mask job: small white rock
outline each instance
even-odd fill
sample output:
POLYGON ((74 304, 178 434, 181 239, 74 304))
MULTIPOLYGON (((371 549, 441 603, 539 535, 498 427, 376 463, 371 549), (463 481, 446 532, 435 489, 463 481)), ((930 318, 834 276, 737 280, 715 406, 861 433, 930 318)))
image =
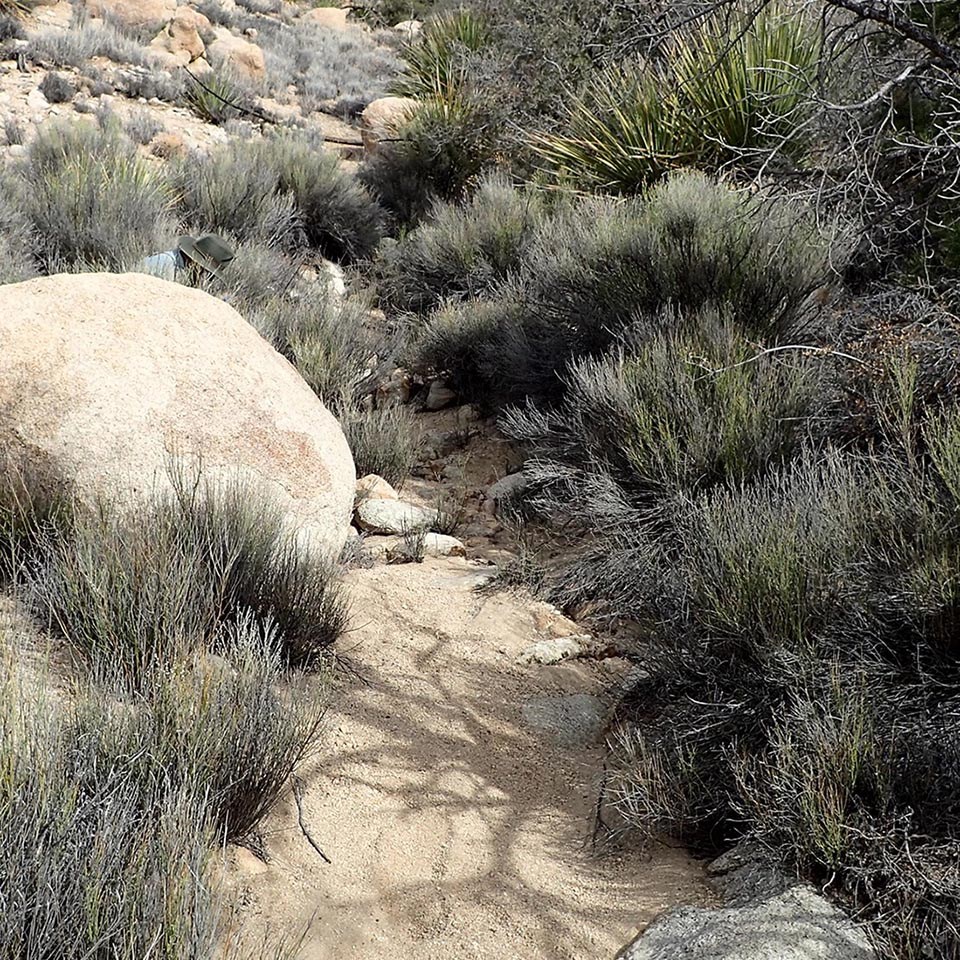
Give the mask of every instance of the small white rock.
POLYGON ((359 503, 356 510, 357 523, 361 530, 371 533, 400 535, 408 531, 428 529, 436 520, 436 513, 398 500, 380 499, 366 499, 359 503))
POLYGON ((368 499, 399 500, 399 496, 395 489, 383 478, 375 474, 369 474, 357 480, 357 500, 368 499))
POLYGON ((519 664, 533 664, 552 665, 580 655, 584 650, 579 637, 565 637, 553 639, 536 641, 525 648, 516 659, 519 664))

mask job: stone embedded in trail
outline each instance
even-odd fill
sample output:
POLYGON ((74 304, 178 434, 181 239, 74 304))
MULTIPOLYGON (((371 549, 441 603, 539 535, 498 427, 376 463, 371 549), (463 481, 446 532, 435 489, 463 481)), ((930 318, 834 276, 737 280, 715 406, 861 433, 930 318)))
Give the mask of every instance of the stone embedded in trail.
POLYGON ((356 510, 357 525, 365 532, 376 534, 398 535, 419 530, 427 530, 436 523, 437 516, 436 512, 397 500, 381 499, 366 499, 359 503, 356 510))
POLYGON ((427 411, 439 411, 453 404, 457 397, 456 392, 448 387, 444 381, 436 380, 430 384, 424 405, 427 411))
POLYGON ((836 907, 808 886, 798 885, 778 895, 747 906, 715 909, 684 907, 669 911, 656 920, 643 934, 620 952, 615 960, 876 960, 864 933, 836 907))
POLYGON ((169 489, 169 459, 202 460, 203 475, 214 481, 242 481, 263 489, 274 499, 306 543, 329 555, 337 555, 347 536, 356 485, 352 456, 338 423, 294 369, 229 305, 199 290, 138 273, 54 275, 0 288, 0 465, 7 456, 24 460, 71 484, 83 500, 102 498, 127 506, 169 489))
POLYGON ((573 694, 558 696, 538 696, 529 698, 521 704, 521 717, 527 725, 547 735, 562 746, 569 748, 584 748, 596 744, 603 732, 605 712, 603 702, 599 697, 587 694, 573 694))
POLYGON ((572 636, 536 641, 525 648, 517 658, 517 662, 523 664, 531 664, 552 665, 581 655, 584 650, 582 641, 589 638, 585 636, 572 636))

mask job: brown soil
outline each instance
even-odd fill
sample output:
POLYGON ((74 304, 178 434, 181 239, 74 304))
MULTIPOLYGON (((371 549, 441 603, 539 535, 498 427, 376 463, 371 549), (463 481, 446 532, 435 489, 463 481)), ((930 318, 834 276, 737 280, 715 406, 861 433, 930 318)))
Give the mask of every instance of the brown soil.
POLYGON ((266 820, 263 836, 268 864, 244 850, 233 851, 232 885, 240 890, 242 926, 257 938, 263 931, 305 933, 303 960, 446 960, 450 958, 608 959, 663 907, 709 899, 700 865, 680 850, 660 848, 644 856, 635 850, 593 850, 589 844, 601 753, 599 738, 570 747, 525 723, 521 708, 532 698, 605 693, 617 684, 624 665, 573 663, 550 667, 517 665, 514 658, 528 643, 557 632, 546 606, 508 595, 480 596, 473 590, 486 571, 465 560, 440 560, 405 566, 379 566, 349 574, 355 629, 341 644, 358 674, 344 676, 329 716, 322 751, 303 771, 302 810, 310 834, 333 862, 327 865, 307 842, 298 825, 296 804, 291 796, 266 820))

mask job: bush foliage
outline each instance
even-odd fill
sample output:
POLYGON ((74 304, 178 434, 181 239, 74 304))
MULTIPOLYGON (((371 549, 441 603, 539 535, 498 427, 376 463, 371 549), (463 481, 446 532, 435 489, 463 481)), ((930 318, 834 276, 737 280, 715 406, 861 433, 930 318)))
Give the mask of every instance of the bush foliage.
POLYGON ((37 264, 45 273, 83 269, 125 269, 153 250, 164 249, 173 231, 169 213, 172 201, 162 181, 137 154, 134 146, 111 125, 104 129, 86 123, 62 124, 45 127, 30 145, 24 164, 14 168, 12 194, 34 238, 32 248, 37 264))
POLYGON ((449 372, 467 392, 511 398, 560 396, 569 363, 576 358, 603 355, 631 325, 639 314, 650 314, 672 304, 681 314, 708 306, 721 307, 749 336, 776 339, 795 333, 809 318, 809 295, 830 278, 835 260, 843 261, 845 242, 835 229, 824 231, 804 210, 782 199, 744 196, 699 174, 688 172, 675 175, 639 199, 625 202, 589 199, 561 208, 527 243, 518 266, 480 300, 438 310, 423 321, 417 348, 418 361, 425 368, 449 372))
POLYGON ((381 235, 381 212, 360 184, 341 169, 335 156, 324 152, 304 137, 281 135, 263 140, 235 141, 204 157, 190 157, 173 170, 172 177, 184 220, 202 228, 232 234, 240 240, 256 240, 294 250, 310 245, 330 259, 347 261, 372 255, 381 235))

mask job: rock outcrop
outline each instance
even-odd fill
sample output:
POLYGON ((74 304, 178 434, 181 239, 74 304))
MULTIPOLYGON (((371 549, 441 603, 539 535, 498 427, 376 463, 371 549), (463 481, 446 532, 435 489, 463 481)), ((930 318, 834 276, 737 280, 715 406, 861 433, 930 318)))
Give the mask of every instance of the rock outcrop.
POLYGON ((0 455, 23 459, 72 485, 80 499, 134 503, 169 488, 170 458, 200 462, 203 474, 215 482, 236 480, 257 485, 276 500, 303 541, 327 555, 337 554, 346 540, 354 500, 355 480, 353 460, 339 425, 291 365, 227 304, 201 291, 140 274, 54 275, 0 288, 0 455))
POLYGON ((216 39, 206 48, 211 63, 221 63, 238 75, 256 81, 262 80, 266 74, 264 55, 262 50, 257 44, 236 36, 224 28, 217 28, 216 39))
POLYGON ((836 907, 807 885, 797 885, 783 892, 749 905, 714 909, 684 907, 669 911, 656 920, 640 937, 618 954, 617 960, 876 960, 864 934, 836 907))
POLYGON ((128 29, 137 30, 151 27, 158 28, 164 26, 172 20, 177 10, 177 0, 86 0, 86 9, 90 16, 112 19, 128 29))

